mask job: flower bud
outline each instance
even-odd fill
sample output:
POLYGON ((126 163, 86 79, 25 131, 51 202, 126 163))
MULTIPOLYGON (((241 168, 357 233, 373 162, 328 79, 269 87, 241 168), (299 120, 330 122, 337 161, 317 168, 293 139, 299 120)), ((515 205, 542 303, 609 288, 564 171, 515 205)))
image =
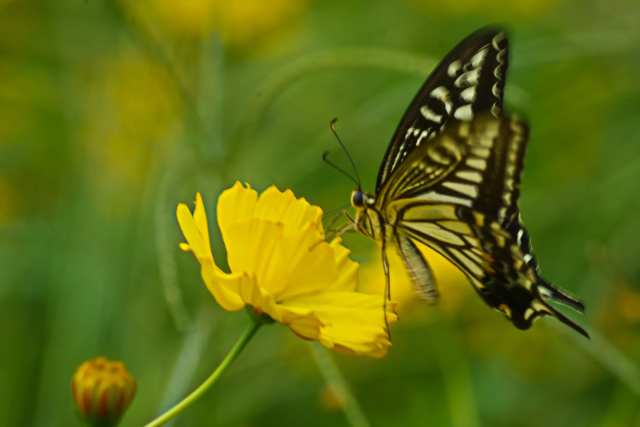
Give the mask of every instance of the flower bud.
POLYGON ((124 363, 117 361, 110 361, 102 356, 92 360, 87 361, 76 367, 71 386, 73 398, 79 413, 91 427, 112 427, 117 425, 124 413, 131 403, 136 393, 136 381, 126 369, 124 363))

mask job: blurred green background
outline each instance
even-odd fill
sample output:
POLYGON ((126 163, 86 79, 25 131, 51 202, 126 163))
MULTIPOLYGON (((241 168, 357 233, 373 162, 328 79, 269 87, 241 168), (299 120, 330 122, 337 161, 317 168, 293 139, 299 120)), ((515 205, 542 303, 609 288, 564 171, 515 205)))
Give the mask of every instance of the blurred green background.
MULTIPOLYGON (((532 130, 519 204, 545 277, 583 299, 587 314, 567 313, 593 335, 590 342, 553 319, 543 319, 523 333, 483 304, 467 282, 445 271, 439 276, 443 301, 438 307, 404 298, 389 355, 380 360, 329 354, 301 340, 280 324, 262 330, 212 391, 176 421, 175 426, 570 426, 640 426, 640 196, 640 5, 636 0, 404 1, 189 0, 52 1, 0 0, 0 426, 78 426, 72 409, 70 379, 76 364, 99 355, 124 361, 138 382, 138 394, 122 425, 143 425, 199 384, 218 364, 248 323, 244 313, 226 313, 217 306, 200 279, 197 261, 177 248, 182 238, 174 215, 178 202, 191 203, 201 191, 214 229, 216 196, 239 179, 260 190, 274 184, 331 211, 348 203, 353 184, 321 161, 325 149, 338 164, 349 165, 328 127, 333 117, 368 190, 373 190, 377 168, 399 118, 435 63, 465 36, 483 25, 500 22, 509 30, 511 49, 505 101, 507 110, 525 116, 532 130)), ((344 240, 362 266, 361 283, 381 280, 378 249, 363 236, 347 236, 344 240)), ((216 234, 213 255, 223 261, 224 249, 216 234)))

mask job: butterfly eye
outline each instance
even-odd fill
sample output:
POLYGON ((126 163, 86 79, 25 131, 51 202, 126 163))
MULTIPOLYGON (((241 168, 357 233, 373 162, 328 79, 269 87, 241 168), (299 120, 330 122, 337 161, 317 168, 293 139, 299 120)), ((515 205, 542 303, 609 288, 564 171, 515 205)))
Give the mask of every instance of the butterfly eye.
POLYGON ((356 208, 359 208, 364 206, 364 192, 360 190, 354 190, 352 194, 351 201, 352 206, 356 208))

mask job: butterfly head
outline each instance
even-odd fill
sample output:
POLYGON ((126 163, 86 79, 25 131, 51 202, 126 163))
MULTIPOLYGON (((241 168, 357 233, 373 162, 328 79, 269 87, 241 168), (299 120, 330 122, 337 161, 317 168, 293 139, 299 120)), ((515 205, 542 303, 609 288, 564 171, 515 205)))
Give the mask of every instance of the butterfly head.
POLYGON ((360 189, 357 189, 352 192, 351 199, 351 204, 356 210, 356 216, 354 225, 356 230, 374 239, 377 233, 372 229, 371 221, 366 221, 370 216, 370 209, 373 209, 375 204, 375 198, 360 189))

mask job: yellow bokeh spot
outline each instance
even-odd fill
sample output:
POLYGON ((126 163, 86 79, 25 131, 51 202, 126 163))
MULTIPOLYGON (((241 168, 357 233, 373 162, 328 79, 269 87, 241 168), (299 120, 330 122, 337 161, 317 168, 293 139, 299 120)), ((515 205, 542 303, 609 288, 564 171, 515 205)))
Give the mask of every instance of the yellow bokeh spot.
POLYGON ((135 16, 134 21, 139 21, 152 31, 157 30, 170 39, 180 41, 204 39, 213 31, 218 31, 226 45, 231 46, 250 47, 257 42, 263 42, 272 35, 279 32, 287 25, 295 21, 306 8, 306 0, 271 0, 267 2, 260 0, 185 0, 177 2, 168 0, 151 0, 144 2, 133 0, 122 0, 122 7, 130 14, 135 16))
POLYGON ((93 190, 97 197, 95 206, 109 216, 119 216, 128 213, 138 203, 140 194, 145 185, 153 157, 160 151, 171 149, 163 144, 175 144, 174 133, 180 130, 178 126, 182 105, 178 90, 174 81, 162 65, 149 60, 134 50, 126 50, 103 61, 99 71, 88 80, 85 97, 87 101, 84 124, 80 131, 79 137, 85 148, 85 163, 93 190))
POLYGON ((320 404, 323 409, 328 412, 337 412, 343 409, 345 405, 347 398, 346 393, 344 389, 334 384, 329 384, 322 388, 319 396, 320 404))
POLYGON ((498 0, 487 0, 480 2, 473 0, 460 0, 452 2, 436 2, 429 0, 408 0, 412 5, 423 12, 432 14, 436 12, 445 14, 456 15, 476 15, 480 14, 490 17, 494 20, 508 19, 511 21, 518 18, 534 17, 551 9, 562 3, 564 0, 524 0, 520 1, 498 0))
POLYGON ((151 0, 151 9, 156 11, 158 20, 164 28, 166 30, 173 35, 179 37, 200 37, 204 36, 216 26, 216 19, 219 19, 221 2, 219 1, 197 0, 182 0, 177 2, 169 0, 151 0))
POLYGON ((626 289, 619 300, 619 310, 622 317, 626 320, 630 322, 640 322, 640 294, 634 291, 626 289))
POLYGON ((284 25, 300 15, 304 8, 306 2, 298 0, 271 0, 267 2, 260 0, 237 0, 239 1, 221 2, 225 5, 222 11, 221 32, 223 40, 228 44, 235 45, 248 45, 255 42, 261 37, 274 33, 284 25))

